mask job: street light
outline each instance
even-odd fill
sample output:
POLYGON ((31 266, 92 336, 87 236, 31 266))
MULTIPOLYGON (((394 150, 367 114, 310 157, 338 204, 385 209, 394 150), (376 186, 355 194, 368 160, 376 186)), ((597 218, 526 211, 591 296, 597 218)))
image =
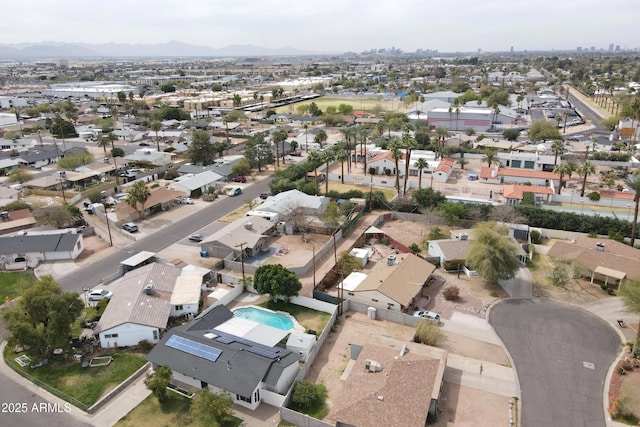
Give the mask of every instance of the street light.
POLYGON ((64 181, 66 177, 66 172, 64 171, 60 171, 58 175, 58 179, 60 180, 61 191, 63 199, 63 201, 66 205, 66 197, 64 191, 64 181))
POLYGON ((631 209, 632 204, 631 206, 631 204, 627 204, 628 212, 627 221, 629 221, 631 209))

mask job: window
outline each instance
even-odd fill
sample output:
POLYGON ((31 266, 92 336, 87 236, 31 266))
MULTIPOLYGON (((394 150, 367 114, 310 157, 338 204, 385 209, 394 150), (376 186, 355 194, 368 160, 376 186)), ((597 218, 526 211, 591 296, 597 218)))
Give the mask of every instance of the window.
POLYGON ((527 169, 534 169, 535 165, 535 162, 533 161, 525 161, 524 164, 524 168, 527 169))
POLYGON ((245 397, 237 394, 235 399, 246 402, 251 403, 251 398, 249 397, 245 397))
POLYGON ((183 305, 176 305, 175 308, 175 310, 180 311, 184 310, 183 309, 183 305))
POLYGON ((254 399, 252 399, 256 402, 258 402, 260 399, 260 389, 257 389, 254 393, 254 399))
POLYGON ((354 293, 352 292, 348 292, 348 295, 354 296, 354 293))
POLYGON ((520 168, 521 166, 521 161, 519 160, 512 160, 511 165, 514 168, 520 168))
POLYGON ((118 338, 118 334, 117 333, 115 334, 105 334, 105 339, 114 338, 118 338))
POLYGON ((154 340, 158 340, 158 330, 153 330, 153 338, 154 340))
POLYGON ((376 299, 372 299, 373 302, 380 302, 376 299))

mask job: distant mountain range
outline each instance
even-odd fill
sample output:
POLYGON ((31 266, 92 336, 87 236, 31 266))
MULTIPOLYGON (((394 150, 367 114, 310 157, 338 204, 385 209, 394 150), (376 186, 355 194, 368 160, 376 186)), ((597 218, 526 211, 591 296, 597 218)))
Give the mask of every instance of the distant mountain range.
POLYGON ((320 52, 306 51, 288 47, 276 49, 260 47, 252 45, 231 45, 221 48, 214 48, 183 43, 174 41, 164 43, 154 44, 135 44, 115 43, 97 44, 49 42, 14 44, 0 44, 0 58, 9 59, 19 59, 74 58, 135 57, 236 57, 259 56, 292 56, 330 54, 335 52, 320 52))

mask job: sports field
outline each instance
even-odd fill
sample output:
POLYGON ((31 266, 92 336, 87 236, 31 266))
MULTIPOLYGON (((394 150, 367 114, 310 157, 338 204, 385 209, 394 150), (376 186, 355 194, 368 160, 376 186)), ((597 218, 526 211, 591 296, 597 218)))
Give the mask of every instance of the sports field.
POLYGON ((337 108, 340 104, 351 105, 355 111, 365 111, 372 114, 379 112, 398 111, 404 111, 404 105, 397 99, 386 101, 381 97, 377 98, 357 98, 321 97, 310 101, 306 101, 277 108, 276 112, 280 113, 289 112, 296 113, 297 106, 306 105, 315 102, 318 107, 324 112, 328 106, 333 106, 337 108))

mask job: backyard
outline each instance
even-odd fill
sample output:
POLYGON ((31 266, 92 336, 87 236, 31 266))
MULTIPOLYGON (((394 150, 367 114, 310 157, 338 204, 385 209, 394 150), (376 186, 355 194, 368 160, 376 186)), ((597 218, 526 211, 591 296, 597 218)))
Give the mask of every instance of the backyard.
MULTIPOLYGON (((83 368, 80 362, 66 360, 62 357, 57 360, 49 358, 47 364, 35 369, 29 367, 29 365, 22 367, 14 360, 18 357, 7 347, 4 355, 7 362, 15 369, 37 383, 44 383, 51 392, 85 410, 82 406, 89 407, 139 369, 146 363, 143 354, 124 351, 109 351, 84 357, 89 361, 91 357, 106 356, 112 356, 112 362, 105 366, 87 367, 83 368), (77 400, 77 402, 67 399, 65 395, 77 400)), ((29 356, 33 362, 37 358, 29 356)))
MULTIPOLYGON (((189 411, 191 401, 188 398, 180 396, 170 391, 165 401, 161 403, 153 394, 149 395, 146 399, 115 424, 116 427, 155 427, 172 425, 184 427, 203 427, 212 425, 211 421, 207 422, 203 422, 197 419, 193 419, 189 411)), ((238 426, 242 423, 241 419, 232 416, 222 423, 220 427, 234 427, 238 426)))
POLYGON ((26 271, 22 272, 3 272, 0 275, 0 304, 3 303, 9 299, 15 298, 19 296, 32 285, 35 280, 35 277, 32 271, 26 271))
POLYGON ((331 315, 329 313, 318 311, 305 307, 282 301, 275 302, 269 300, 258 305, 260 306, 275 311, 281 311, 286 312, 294 316, 299 323, 307 330, 313 330, 319 333, 324 329, 331 315))

